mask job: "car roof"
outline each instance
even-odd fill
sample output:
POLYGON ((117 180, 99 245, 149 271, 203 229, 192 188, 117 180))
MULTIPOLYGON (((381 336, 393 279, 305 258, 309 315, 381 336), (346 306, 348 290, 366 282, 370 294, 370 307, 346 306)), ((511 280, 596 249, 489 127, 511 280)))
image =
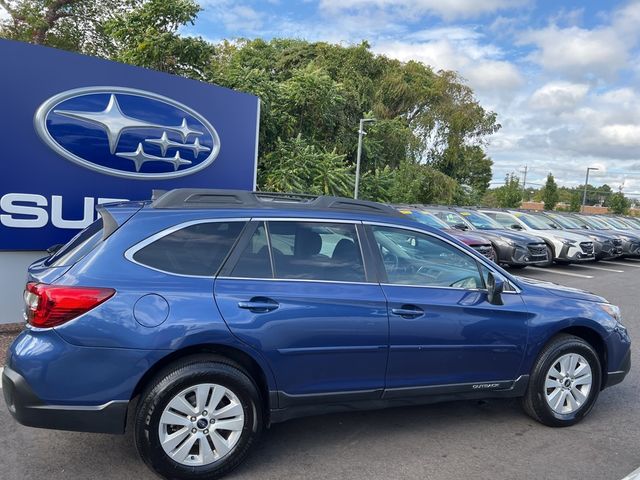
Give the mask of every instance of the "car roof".
POLYGON ((170 209, 191 210, 233 210, 276 211, 287 210, 323 213, 344 213, 372 215, 388 217, 403 218, 405 216, 391 206, 375 202, 332 196, 321 196, 291 193, 275 193, 243 191, 239 190, 199 189, 184 188, 167 191, 154 191, 153 199, 148 208, 156 210, 170 209))

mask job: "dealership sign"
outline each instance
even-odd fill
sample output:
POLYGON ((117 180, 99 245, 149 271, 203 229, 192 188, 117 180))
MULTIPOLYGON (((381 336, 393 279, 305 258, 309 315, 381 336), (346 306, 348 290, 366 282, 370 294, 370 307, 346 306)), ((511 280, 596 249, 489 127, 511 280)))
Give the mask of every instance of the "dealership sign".
POLYGON ((95 205, 115 200, 141 200, 150 198, 151 190, 190 187, 253 189, 255 185, 259 101, 256 97, 222 88, 157 72, 48 48, 0 40, 0 56, 9 75, 0 76, 0 102, 3 112, 0 122, 0 137, 3 147, 0 151, 0 250, 41 250, 53 244, 64 242, 95 219, 95 205))

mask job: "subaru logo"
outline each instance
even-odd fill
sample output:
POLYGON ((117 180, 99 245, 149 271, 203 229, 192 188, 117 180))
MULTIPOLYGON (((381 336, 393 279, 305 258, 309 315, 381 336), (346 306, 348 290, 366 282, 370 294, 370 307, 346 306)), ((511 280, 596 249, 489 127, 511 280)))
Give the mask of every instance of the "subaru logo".
POLYGON ((38 109, 34 118, 35 129, 45 143, 63 157, 79 165, 108 175, 145 180, 170 179, 192 174, 201 170, 212 164, 220 150, 219 136, 211 124, 198 112, 172 99, 147 91, 121 87, 88 87, 66 91, 49 98, 38 109))

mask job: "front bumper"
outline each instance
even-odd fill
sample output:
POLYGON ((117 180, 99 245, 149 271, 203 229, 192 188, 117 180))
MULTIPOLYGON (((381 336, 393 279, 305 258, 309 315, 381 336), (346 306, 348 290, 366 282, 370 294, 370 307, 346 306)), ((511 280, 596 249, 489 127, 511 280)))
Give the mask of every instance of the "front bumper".
POLYGON ((498 248, 499 262, 509 265, 532 265, 546 263, 548 262, 547 250, 545 244, 532 244, 527 246, 521 245, 511 246, 513 245, 505 246, 499 245, 498 248))
POLYGON ((558 255, 556 260, 567 262, 574 262, 591 261, 595 259, 593 243, 589 243, 584 246, 580 245, 570 245, 564 244, 558 255))
POLYGON ((607 388, 617 384, 621 383, 629 372, 631 367, 631 351, 629 350, 625 356, 618 370, 612 372, 608 372, 607 375, 606 381, 603 386, 603 388, 607 388))
POLYGON ((23 376, 6 365, 2 375, 2 387, 4 396, 9 412, 20 424, 31 427, 87 432, 121 434, 125 431, 127 411, 129 402, 124 400, 112 401, 100 406, 54 405, 45 404, 33 391, 23 376))
POLYGON ((622 255, 630 257, 640 257, 640 242, 625 240, 622 247, 622 255))

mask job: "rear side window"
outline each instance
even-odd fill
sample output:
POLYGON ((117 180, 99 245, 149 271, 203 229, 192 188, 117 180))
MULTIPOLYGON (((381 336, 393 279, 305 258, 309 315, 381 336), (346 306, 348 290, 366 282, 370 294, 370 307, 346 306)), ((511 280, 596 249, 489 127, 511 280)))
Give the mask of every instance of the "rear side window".
POLYGON ((186 275, 205 276, 213 276, 218 270, 239 236, 245 224, 244 222, 210 222, 197 224, 185 227, 162 237, 145 246, 133 254, 133 260, 149 267, 171 273, 186 275))
POLYGON ((103 219, 100 218, 80 232, 46 261, 46 266, 56 267, 73 265, 85 256, 103 240, 103 219))
POLYGON ((272 252, 275 278, 284 279, 300 279, 357 282, 366 282, 363 261, 355 225, 351 224, 311 222, 268 222, 268 230, 272 252))

